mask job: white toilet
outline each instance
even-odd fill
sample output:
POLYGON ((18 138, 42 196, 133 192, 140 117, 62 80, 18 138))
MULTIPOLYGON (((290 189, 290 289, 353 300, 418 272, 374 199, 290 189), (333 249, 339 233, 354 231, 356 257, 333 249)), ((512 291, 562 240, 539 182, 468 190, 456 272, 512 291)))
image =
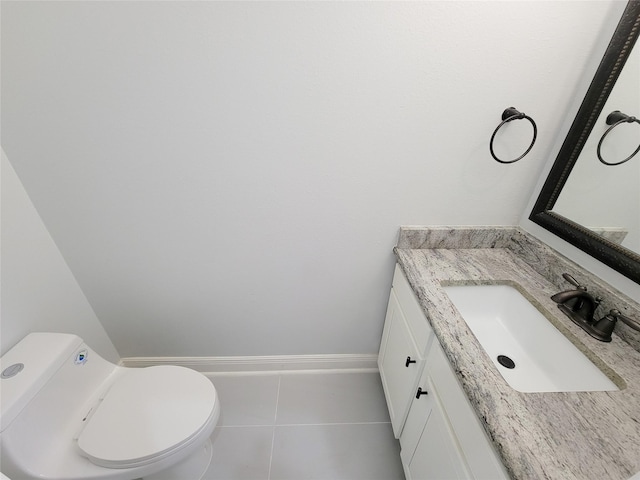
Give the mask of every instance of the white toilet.
POLYGON ((52 333, 31 333, 1 358, 0 394, 1 398, 0 441, 2 473, 15 480, 39 479, 130 480, 141 478, 155 480, 199 480, 209 465, 211 458, 211 443, 209 439, 219 418, 220 406, 214 385, 203 374, 187 368, 175 366, 157 366, 137 369, 117 366, 103 359, 93 351, 77 335, 52 333))

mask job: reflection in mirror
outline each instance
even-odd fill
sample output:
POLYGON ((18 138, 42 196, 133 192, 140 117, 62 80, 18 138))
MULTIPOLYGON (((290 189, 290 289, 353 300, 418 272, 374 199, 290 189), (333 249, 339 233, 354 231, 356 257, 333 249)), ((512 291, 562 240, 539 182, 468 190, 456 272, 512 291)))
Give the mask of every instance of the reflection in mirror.
MULTIPOLYGON (((635 252, 640 253, 640 154, 620 165, 608 166, 598 160, 597 147, 601 138, 610 127, 606 122, 606 117, 617 109, 640 119, 640 48, 636 45, 628 59, 584 146, 573 169, 554 206, 553 211, 573 220, 598 234, 635 252)), ((601 156, 609 162, 618 162, 630 156, 640 146, 640 124, 634 122, 622 124, 610 131, 601 145, 601 156)))
MULTIPOLYGON (((640 47, 633 48, 640 33, 640 0, 629 0, 606 51, 529 217, 534 222, 640 284, 640 155, 618 166, 603 165, 598 158, 597 149, 600 140, 609 127, 606 122, 607 116, 616 109, 640 119, 640 47)), ((634 152, 640 142, 640 125, 636 123, 622 124, 610 132, 601 146, 601 156, 614 163, 624 159, 634 152)))

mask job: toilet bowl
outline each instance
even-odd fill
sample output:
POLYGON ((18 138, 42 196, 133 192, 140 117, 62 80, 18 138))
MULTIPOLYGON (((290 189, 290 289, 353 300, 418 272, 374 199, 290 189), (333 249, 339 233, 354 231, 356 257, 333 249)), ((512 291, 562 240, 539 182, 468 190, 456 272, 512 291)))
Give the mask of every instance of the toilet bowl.
POLYGON ((42 479, 131 480, 141 478, 148 480, 200 480, 211 459, 211 443, 209 439, 219 418, 220 406, 215 387, 204 375, 191 369, 175 366, 156 366, 144 368, 128 368, 115 365, 101 358, 76 335, 53 333, 31 333, 0 359, 0 386, 2 393, 0 424, 1 473, 16 479, 42 479))

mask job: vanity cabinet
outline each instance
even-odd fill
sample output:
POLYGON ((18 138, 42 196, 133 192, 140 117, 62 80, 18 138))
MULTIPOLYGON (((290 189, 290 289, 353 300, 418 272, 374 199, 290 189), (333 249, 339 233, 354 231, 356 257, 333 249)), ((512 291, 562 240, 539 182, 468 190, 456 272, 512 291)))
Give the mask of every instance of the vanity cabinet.
POLYGON ((403 428, 419 378, 424 366, 427 349, 432 338, 433 333, 420 308, 408 283, 397 265, 394 277, 387 310, 378 361, 378 366, 395 437, 399 438, 403 428))
POLYGON ((467 399, 443 350, 435 336, 400 268, 396 266, 378 362, 395 436, 400 439, 402 463, 408 480, 489 479, 493 480, 509 478, 499 458, 467 399), (406 357, 414 355, 417 362, 406 365, 406 357))

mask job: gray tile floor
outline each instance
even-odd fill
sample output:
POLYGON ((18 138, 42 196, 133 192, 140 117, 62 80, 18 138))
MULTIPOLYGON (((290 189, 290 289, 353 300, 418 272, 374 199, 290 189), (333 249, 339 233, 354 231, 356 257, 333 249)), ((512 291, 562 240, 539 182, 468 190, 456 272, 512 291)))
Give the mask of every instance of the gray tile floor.
POLYGON ((213 460, 204 480, 402 480, 404 476, 400 462, 398 441, 394 439, 378 373, 362 372, 354 373, 332 372, 328 373, 300 373, 245 375, 210 375, 221 399, 221 416, 213 436, 213 460))

